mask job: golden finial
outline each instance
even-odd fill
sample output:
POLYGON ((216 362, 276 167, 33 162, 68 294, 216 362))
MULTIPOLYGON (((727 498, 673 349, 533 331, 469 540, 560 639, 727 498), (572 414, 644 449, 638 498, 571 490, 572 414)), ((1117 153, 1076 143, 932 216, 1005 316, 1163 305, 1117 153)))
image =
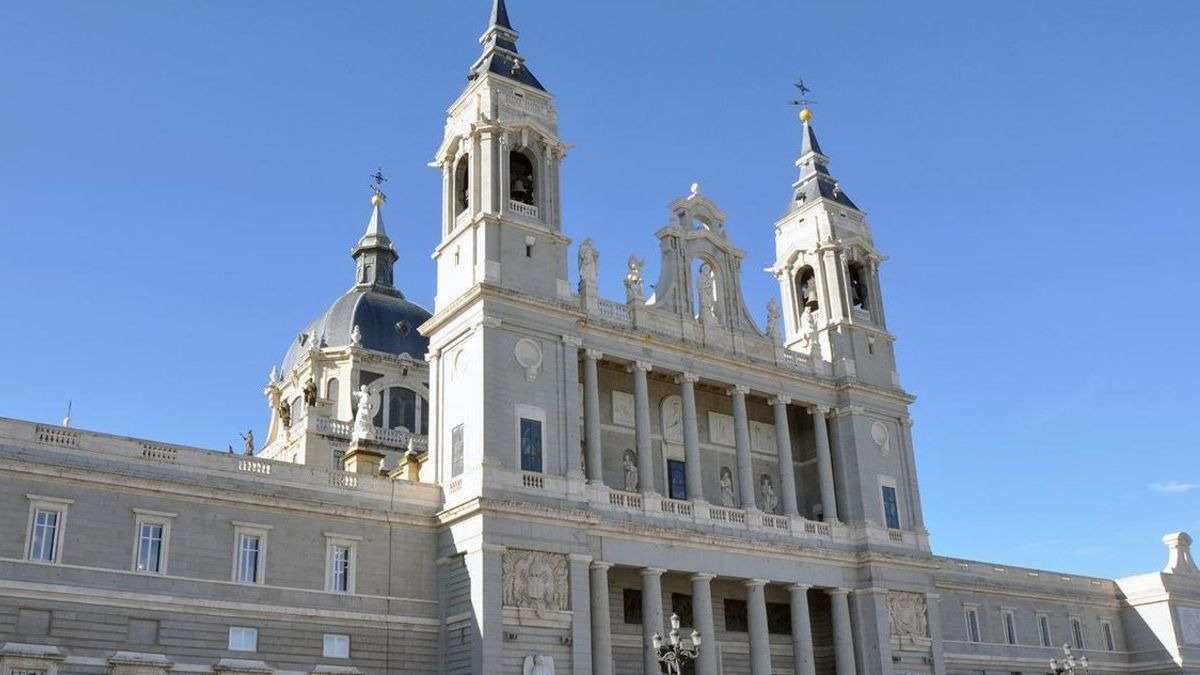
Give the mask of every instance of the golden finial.
POLYGON ((372 205, 376 207, 380 206, 384 203, 385 199, 381 193, 376 193, 372 195, 371 200, 372 205))
POLYGON ((813 117, 813 113, 808 107, 801 109, 799 117, 805 124, 811 121, 813 117))
POLYGON ((789 102, 790 105, 800 106, 799 118, 805 123, 811 122, 813 115, 809 105, 816 102, 806 98, 810 90, 804 83, 803 80, 799 80, 793 84, 798 90, 800 97, 789 102))

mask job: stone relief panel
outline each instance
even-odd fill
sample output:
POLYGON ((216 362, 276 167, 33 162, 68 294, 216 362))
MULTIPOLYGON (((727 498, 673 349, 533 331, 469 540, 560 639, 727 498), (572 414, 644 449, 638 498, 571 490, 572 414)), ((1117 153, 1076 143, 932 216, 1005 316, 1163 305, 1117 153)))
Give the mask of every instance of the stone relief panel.
POLYGON ((890 454, 892 447, 892 435, 890 429, 890 425, 878 420, 872 423, 870 432, 872 440, 877 447, 882 456, 886 456, 890 454))
POLYGON ((1200 645, 1200 609, 1188 607, 1179 607, 1178 610, 1181 638, 1183 643, 1191 645, 1200 645))
POLYGON ((619 391, 611 391, 612 403, 612 416, 614 424, 623 426, 632 427, 635 425, 635 399, 633 394, 619 391))
POLYGON ((728 446, 735 446, 733 416, 710 411, 708 414, 710 442, 728 446))
POLYGON ((923 638, 928 637, 928 632, 926 606, 926 598, 921 594, 908 592, 888 591, 886 603, 888 611, 891 636, 896 637, 923 638))
POLYGON ((749 426, 752 450, 762 452, 775 453, 777 444, 774 425, 755 421, 750 421, 749 426))
POLYGON ((555 675, 555 669, 553 657, 541 654, 529 654, 524 658, 522 675, 555 675))
POLYGON ((503 604, 508 606, 533 609, 540 617, 548 610, 566 610, 568 606, 568 561, 566 555, 518 549, 509 549, 504 552, 502 563, 503 604))
POLYGON ((662 433, 664 440, 682 443, 683 439, 682 400, 680 395, 671 395, 664 398, 661 405, 661 413, 662 433))

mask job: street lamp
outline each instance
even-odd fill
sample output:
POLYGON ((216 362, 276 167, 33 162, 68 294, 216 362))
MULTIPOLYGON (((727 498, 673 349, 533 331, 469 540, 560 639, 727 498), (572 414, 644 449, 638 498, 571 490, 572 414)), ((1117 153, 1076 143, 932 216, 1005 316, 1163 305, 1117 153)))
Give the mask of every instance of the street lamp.
POLYGON ((678 615, 673 613, 670 619, 672 628, 668 635, 669 644, 664 645, 662 637, 656 632, 652 637, 652 643, 659 663, 665 665, 667 675, 681 675, 684 664, 697 658, 702 636, 694 629, 691 634, 691 647, 685 647, 682 642, 679 631, 680 627, 680 619, 678 615))
POLYGON ((1050 659, 1051 675, 1087 675, 1089 666, 1088 659, 1085 655, 1080 656, 1078 660, 1074 657, 1068 644, 1063 644, 1064 657, 1061 659, 1050 659))

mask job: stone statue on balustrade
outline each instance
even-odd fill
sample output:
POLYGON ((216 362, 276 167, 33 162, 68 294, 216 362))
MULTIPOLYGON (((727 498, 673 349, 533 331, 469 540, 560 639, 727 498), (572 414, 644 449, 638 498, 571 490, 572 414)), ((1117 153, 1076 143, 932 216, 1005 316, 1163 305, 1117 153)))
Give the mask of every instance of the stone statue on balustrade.
POLYGON ((645 303, 644 280, 642 274, 642 270, 645 262, 632 254, 628 260, 628 272, 624 281, 628 303, 645 303))
POLYGON ((586 238, 581 244, 578 253, 578 263, 580 278, 579 288, 581 293, 585 287, 594 287, 597 282, 598 270, 598 261, 599 255, 594 247, 590 238, 586 238))
POLYGON ((762 509, 767 513, 776 513, 779 502, 777 495, 774 489, 771 477, 767 474, 762 474, 760 481, 760 496, 762 509))
POLYGON ((362 333, 360 327, 355 323, 350 334, 350 342, 351 346, 358 347, 362 347, 362 333))
POLYGON ((733 482, 731 469, 728 467, 722 467, 720 471, 719 478, 721 493, 721 500, 722 506, 730 508, 736 507, 733 482))
POLYGON ((353 394, 357 405, 357 409, 351 435, 352 441, 359 440, 375 440, 375 430, 373 422, 373 405, 371 401, 372 397, 366 385, 361 385, 358 391, 353 394))
POLYGON ((639 487, 639 481, 636 452, 631 449, 627 449, 624 454, 623 458, 624 480, 624 488, 626 491, 633 492, 637 491, 639 487))
POLYGON ((292 423, 291 407, 285 402, 280 402, 277 407, 277 413, 284 428, 289 429, 292 423))
POLYGON ((255 451, 255 441, 252 428, 244 434, 240 434, 244 442, 244 454, 247 456, 253 456, 255 451))

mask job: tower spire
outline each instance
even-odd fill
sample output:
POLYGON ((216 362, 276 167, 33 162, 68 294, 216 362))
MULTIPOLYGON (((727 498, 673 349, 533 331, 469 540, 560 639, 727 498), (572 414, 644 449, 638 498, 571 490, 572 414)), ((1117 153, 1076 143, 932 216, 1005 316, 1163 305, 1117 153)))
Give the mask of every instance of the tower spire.
POLYGON ((381 188, 383 182, 388 181, 378 169, 372 176, 372 212, 364 233, 353 250, 352 256, 356 262, 356 273, 355 286, 403 297, 401 293, 393 287, 393 268, 398 255, 385 229, 381 210, 387 199, 381 188))
POLYGON ((488 26, 479 41, 483 46, 483 54, 472 66, 467 77, 472 81, 484 73, 489 72, 543 91, 545 89, 524 63, 524 59, 519 55, 516 44, 520 34, 512 26, 504 0, 494 0, 488 26))
POLYGON ((511 25, 504 0, 494 0, 492 11, 490 19, 490 24, 489 28, 494 27, 498 27, 515 33, 511 25))
POLYGON ((803 125, 801 155, 795 163, 801 174, 794 185, 793 200, 789 210, 801 208, 807 201, 820 197, 824 197, 851 208, 857 208, 841 188, 840 184, 828 171, 829 157, 822 152, 812 123, 813 115, 812 110, 805 106, 800 112, 799 117, 803 125))

